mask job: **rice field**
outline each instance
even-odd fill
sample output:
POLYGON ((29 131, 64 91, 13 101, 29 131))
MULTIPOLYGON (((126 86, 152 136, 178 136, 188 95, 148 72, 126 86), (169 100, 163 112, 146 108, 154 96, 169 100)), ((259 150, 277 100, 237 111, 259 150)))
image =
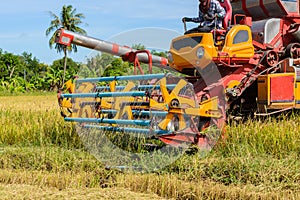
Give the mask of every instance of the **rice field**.
POLYGON ((227 127, 226 139, 222 140, 206 157, 202 158, 197 154, 190 155, 185 154, 173 163, 158 171, 150 173, 125 172, 109 169, 86 150, 72 124, 64 122, 60 115, 55 94, 50 93, 41 95, 0 96, 0 199, 252 199, 300 199, 300 115, 296 113, 271 118, 251 120, 242 124, 233 122, 227 127))

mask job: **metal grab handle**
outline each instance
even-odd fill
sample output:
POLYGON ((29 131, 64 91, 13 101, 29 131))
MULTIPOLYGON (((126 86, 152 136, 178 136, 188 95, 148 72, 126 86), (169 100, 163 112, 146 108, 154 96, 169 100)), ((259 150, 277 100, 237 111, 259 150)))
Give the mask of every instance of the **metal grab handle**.
POLYGON ((217 24, 217 20, 215 17, 214 22, 214 36, 213 34, 214 41, 215 46, 216 44, 216 38, 217 24))
POLYGON ((187 31, 186 22, 187 21, 183 20, 184 26, 184 31, 186 32, 187 31))

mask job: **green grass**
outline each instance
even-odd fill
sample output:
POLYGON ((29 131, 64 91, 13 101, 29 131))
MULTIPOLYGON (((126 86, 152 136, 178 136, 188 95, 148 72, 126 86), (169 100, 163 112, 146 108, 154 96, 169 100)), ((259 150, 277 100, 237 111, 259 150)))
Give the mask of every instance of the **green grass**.
MULTIPOLYGON (((202 157, 198 154, 190 155, 185 154, 173 163, 156 172, 142 173, 124 172, 106 169, 104 165, 87 151, 71 123, 67 123, 60 117, 59 110, 56 106, 56 98, 54 94, 43 96, 20 96, 0 97, 0 195, 5 199, 22 199, 20 195, 15 194, 9 188, 15 188, 28 199, 50 198, 51 199, 68 198, 67 194, 71 194, 73 199, 81 199, 85 196, 93 196, 101 199, 117 197, 123 199, 146 198, 159 199, 163 198, 188 199, 298 199, 300 195, 300 114, 267 118, 263 120, 252 120, 241 123, 231 122, 227 129, 226 136, 206 157, 202 157)), ((121 145, 133 144, 129 142, 121 145)), ((122 141, 116 139, 115 142, 122 141)))
POLYGON ((66 124, 60 116, 58 110, 40 111, 34 111, 32 110, 24 111, 9 109, 4 110, 0 108, 0 124, 1 128, 0 133, 0 144, 7 145, 38 145, 43 146, 52 144, 62 146, 68 148, 76 148, 81 146, 81 142, 73 127, 72 123, 66 124))

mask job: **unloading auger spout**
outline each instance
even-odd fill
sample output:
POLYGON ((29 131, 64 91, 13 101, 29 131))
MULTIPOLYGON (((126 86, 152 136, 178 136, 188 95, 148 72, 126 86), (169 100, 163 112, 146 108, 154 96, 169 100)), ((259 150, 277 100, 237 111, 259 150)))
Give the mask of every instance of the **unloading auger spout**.
POLYGON ((166 58, 154 55, 153 55, 147 50, 137 50, 129 47, 98 39, 66 30, 61 28, 56 33, 57 37, 56 38, 56 42, 68 46, 72 44, 103 52, 117 56, 121 57, 125 60, 133 63, 137 62, 147 63, 154 66, 164 69, 172 70, 168 66, 168 61, 166 58))

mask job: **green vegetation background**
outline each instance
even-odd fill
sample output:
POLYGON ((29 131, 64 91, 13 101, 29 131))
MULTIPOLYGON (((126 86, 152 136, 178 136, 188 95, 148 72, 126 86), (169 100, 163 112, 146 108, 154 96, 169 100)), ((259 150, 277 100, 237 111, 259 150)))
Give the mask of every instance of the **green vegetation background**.
MULTIPOLYGON (((31 91, 57 91, 57 89, 62 87, 63 74, 64 70, 64 58, 55 61, 50 65, 41 62, 30 53, 24 52, 20 55, 16 55, 12 53, 7 52, 0 49, 0 92, 7 94, 10 93, 22 93, 31 91)), ((105 53, 99 54, 98 54, 93 57, 87 58, 86 63, 80 63, 74 62, 71 58, 67 58, 66 76, 64 80, 69 80, 75 76, 84 77, 116 76, 119 75, 129 75, 133 74, 133 64, 127 62, 123 62, 122 59, 105 53)), ((153 54, 163 56, 167 55, 163 52, 158 52, 152 51, 153 54)), ((138 49, 144 49, 145 47, 141 44, 132 46, 138 49)), ((145 64, 141 64, 146 73, 149 67, 145 64)), ((163 72, 158 69, 154 69, 154 72, 163 72)))

